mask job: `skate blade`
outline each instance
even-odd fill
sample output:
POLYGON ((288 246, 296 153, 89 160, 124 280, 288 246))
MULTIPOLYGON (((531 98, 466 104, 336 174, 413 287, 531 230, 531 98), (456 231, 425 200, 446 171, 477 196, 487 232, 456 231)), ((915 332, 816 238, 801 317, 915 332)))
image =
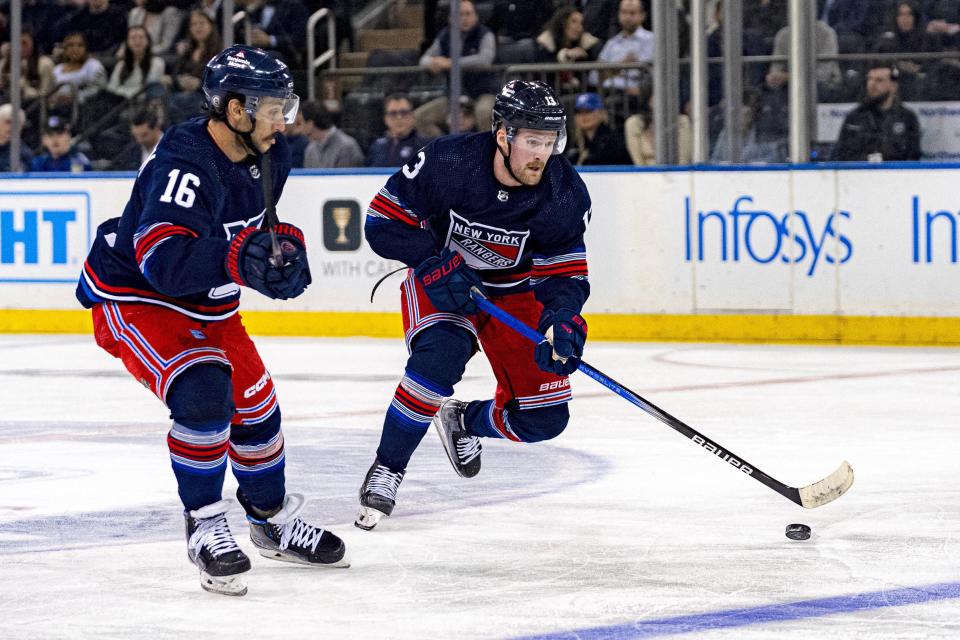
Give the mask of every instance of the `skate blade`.
POLYGON ((277 550, 267 549, 259 549, 260 555, 268 559, 314 567, 323 568, 346 568, 350 567, 350 561, 346 554, 338 561, 331 563, 326 563, 310 562, 292 554, 288 554, 277 550))
POLYGON ((222 595, 235 596, 244 596, 247 592, 247 586, 243 577, 239 575, 227 576, 212 576, 201 570, 200 577, 200 584, 203 589, 209 592, 222 595))
POLYGON ((354 523, 356 527, 366 531, 372 530, 379 522, 381 518, 386 515, 382 512, 370 507, 361 506, 357 518, 354 523))

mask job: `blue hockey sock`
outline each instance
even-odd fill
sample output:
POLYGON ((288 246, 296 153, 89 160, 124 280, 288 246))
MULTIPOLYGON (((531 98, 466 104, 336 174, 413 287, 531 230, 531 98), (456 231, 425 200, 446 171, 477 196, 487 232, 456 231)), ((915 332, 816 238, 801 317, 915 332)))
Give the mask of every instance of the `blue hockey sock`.
POLYGON ((186 510, 194 510, 218 501, 222 499, 222 489, 227 462, 227 454, 229 431, 229 424, 203 429, 190 428, 174 422, 168 436, 168 444, 172 465, 178 484, 178 492, 186 510))
POLYGON ((467 431, 470 435, 480 437, 505 438, 496 428, 493 423, 492 411, 496 411, 492 400, 486 401, 474 401, 469 403, 464 415, 464 425, 467 431))
POLYGON ((410 458, 422 439, 439 407, 443 397, 452 395, 453 391, 452 387, 444 387, 408 369, 396 390, 394 398, 386 414, 377 456, 382 463, 393 471, 400 471, 405 469, 410 458))

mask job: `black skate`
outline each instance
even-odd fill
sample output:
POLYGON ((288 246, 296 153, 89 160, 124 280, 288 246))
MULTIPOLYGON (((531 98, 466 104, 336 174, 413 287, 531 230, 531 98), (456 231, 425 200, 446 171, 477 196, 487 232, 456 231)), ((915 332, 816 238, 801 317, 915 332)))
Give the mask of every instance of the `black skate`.
POLYGON ((200 569, 200 580, 202 588, 210 592, 234 596, 244 596, 247 592, 247 587, 242 575, 251 568, 249 559, 238 546, 230 530, 226 517, 226 512, 232 504, 232 500, 221 500, 210 505, 184 513, 188 548, 188 559, 200 569))
POLYGON ((257 516, 255 508, 251 505, 244 494, 238 489, 237 496, 247 513, 247 519, 250 525, 250 538, 262 556, 271 559, 319 567, 345 568, 350 566, 343 541, 333 533, 306 523, 299 516, 306 504, 306 499, 300 494, 287 494, 279 511, 265 519, 257 516))
POLYGON ((433 419, 433 423, 439 434, 448 457, 455 471, 462 477, 468 478, 476 476, 480 472, 482 446, 479 437, 469 435, 463 423, 463 416, 468 404, 451 398, 444 401, 433 419))
POLYGON ((406 471, 394 472, 380 463, 378 458, 370 468, 360 489, 359 495, 361 504, 359 513, 354 523, 356 527, 365 530, 372 530, 383 516, 389 516, 394 509, 397 491, 406 471))

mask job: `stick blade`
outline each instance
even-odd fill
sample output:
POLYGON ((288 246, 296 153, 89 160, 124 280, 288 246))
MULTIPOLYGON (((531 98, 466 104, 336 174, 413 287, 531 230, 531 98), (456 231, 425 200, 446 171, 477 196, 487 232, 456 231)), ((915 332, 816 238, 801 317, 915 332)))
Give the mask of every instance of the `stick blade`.
POLYGON ((853 468, 845 460, 835 471, 825 478, 808 486, 799 489, 801 504, 804 508, 810 509, 822 506, 836 500, 847 492, 853 484, 854 478, 853 468))

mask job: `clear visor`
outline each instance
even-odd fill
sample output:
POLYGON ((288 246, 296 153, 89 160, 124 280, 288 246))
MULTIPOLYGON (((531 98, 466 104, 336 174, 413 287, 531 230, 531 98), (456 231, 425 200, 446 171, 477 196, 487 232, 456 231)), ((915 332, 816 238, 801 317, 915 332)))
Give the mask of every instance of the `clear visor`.
POLYGON ((526 152, 545 155, 554 155, 564 153, 567 137, 565 130, 555 131, 520 129, 512 135, 508 135, 508 140, 516 149, 526 152))
POLYGON ((254 119, 266 121, 270 124, 293 124, 297 115, 300 98, 293 93, 290 98, 283 98, 264 96, 250 96, 246 98, 246 109, 254 119))

